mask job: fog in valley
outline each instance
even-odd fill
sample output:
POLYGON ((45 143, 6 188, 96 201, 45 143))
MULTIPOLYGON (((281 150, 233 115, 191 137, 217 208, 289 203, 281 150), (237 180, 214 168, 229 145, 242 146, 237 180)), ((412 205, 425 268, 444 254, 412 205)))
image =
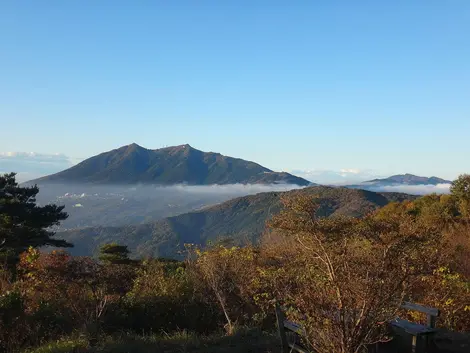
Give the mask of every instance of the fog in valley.
POLYGON ((201 209, 234 198, 262 192, 279 191, 285 191, 300 188, 298 185, 282 184, 263 185, 259 184, 239 184, 199 186, 180 185, 164 186, 136 185, 132 186, 75 184, 39 184, 40 191, 36 200, 41 204, 53 203, 65 206, 65 211, 69 214, 69 218, 62 222, 58 230, 64 230, 92 226, 119 226, 152 222, 163 218, 201 209))
MULTIPOLYGON (((65 206, 65 211, 69 214, 69 218, 62 222, 58 230, 63 230, 93 226, 119 226, 145 223, 180 214, 197 210, 238 197, 264 192, 279 191, 286 191, 301 188, 297 185, 285 184, 273 184, 269 185, 257 184, 239 184, 196 186, 180 184, 170 186, 140 185, 101 185, 79 184, 39 184, 40 191, 36 200, 41 204, 53 203, 65 206)), ((378 192, 401 192, 419 195, 434 193, 440 194, 449 192, 449 184, 440 184, 438 185, 405 185, 368 187, 367 189, 378 192)))
POLYGON ((446 184, 428 185, 392 185, 370 186, 364 183, 363 188, 375 192, 393 192, 404 193, 414 195, 426 195, 435 193, 436 194, 446 194, 450 193, 450 188, 451 184, 445 183, 446 184))

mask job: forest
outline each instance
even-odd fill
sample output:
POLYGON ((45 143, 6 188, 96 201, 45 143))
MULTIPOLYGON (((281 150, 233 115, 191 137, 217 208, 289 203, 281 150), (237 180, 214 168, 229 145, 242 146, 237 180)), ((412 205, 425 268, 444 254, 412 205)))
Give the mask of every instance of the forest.
MULTIPOLYGON (((17 184, 14 174, 4 174, 0 179, 0 352, 279 352, 279 343, 275 333, 275 302, 288 307, 287 316, 305 327, 305 342, 317 353, 365 353, 371 344, 392 339, 387 323, 399 314, 401 302, 408 301, 440 309, 441 313, 436 325, 444 332, 470 332, 470 175, 462 175, 453 182, 449 195, 430 194, 413 200, 391 203, 360 218, 341 216, 326 218, 318 217, 315 197, 298 193, 282 199, 283 208, 268 221, 262 240, 257 245, 235 246, 226 239, 208 244, 205 248, 185 243, 185 261, 157 258, 135 258, 124 245, 112 243, 103 245, 97 257, 71 256, 66 249, 74 245, 56 238, 50 229, 68 217, 62 206, 36 204, 36 196, 39 190, 36 186, 24 187, 17 184), (45 247, 58 249, 45 252, 45 247)), ((416 322, 426 319, 411 313, 401 313, 416 322)))

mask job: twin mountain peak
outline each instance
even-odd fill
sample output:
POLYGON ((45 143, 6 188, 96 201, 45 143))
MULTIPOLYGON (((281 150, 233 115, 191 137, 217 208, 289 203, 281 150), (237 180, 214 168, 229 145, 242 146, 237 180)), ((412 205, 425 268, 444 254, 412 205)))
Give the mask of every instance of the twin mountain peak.
POLYGON ((61 172, 38 179, 36 182, 63 182, 127 184, 138 183, 169 185, 182 183, 192 185, 229 184, 295 184, 301 186, 311 185, 312 183, 305 179, 283 172, 276 172, 251 161, 225 156, 218 153, 200 151, 187 144, 150 150, 133 143, 92 157, 72 167, 61 172))

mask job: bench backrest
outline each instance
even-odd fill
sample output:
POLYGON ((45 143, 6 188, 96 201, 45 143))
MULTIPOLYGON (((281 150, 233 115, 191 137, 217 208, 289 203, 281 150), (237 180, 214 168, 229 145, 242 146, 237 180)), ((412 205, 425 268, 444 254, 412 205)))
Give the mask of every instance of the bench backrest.
POLYGON ((423 313, 427 315, 427 326, 430 328, 435 328, 437 318, 440 314, 439 310, 435 308, 426 307, 421 305, 409 302, 404 302, 401 306, 401 308, 412 311, 415 311, 423 313))

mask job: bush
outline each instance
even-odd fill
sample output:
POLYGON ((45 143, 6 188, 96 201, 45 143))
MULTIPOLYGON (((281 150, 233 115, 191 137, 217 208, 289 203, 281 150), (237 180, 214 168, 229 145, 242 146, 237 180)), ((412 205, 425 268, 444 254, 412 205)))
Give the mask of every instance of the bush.
POLYGON ((15 291, 8 291, 0 295, 0 351, 12 352, 24 346, 27 334, 24 330, 25 326, 24 303, 23 299, 19 292, 15 291))
POLYGON ((150 259, 143 262, 139 269, 132 289, 127 295, 121 311, 121 316, 128 323, 125 327, 136 332, 154 332, 179 330, 183 329, 201 333, 207 333, 216 329, 220 321, 219 315, 214 308, 195 292, 195 285, 187 270, 186 264, 182 262, 150 259))

